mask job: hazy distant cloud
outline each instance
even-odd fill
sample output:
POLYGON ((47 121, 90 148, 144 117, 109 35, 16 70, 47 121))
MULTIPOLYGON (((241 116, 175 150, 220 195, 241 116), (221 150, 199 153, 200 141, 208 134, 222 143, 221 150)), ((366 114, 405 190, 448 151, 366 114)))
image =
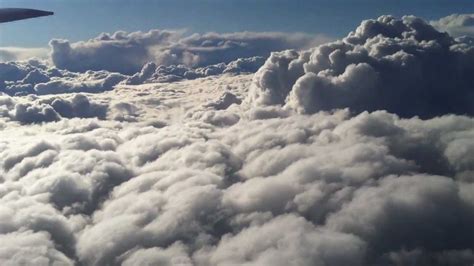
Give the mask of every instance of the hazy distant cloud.
POLYGON ((474 14, 454 14, 442 18, 438 20, 429 21, 434 27, 441 31, 447 32, 453 36, 457 37, 465 35, 474 37, 474 14))
POLYGON ((341 40, 321 45, 309 51, 303 52, 288 51, 273 54, 256 74, 255 83, 249 99, 258 105, 283 104, 302 113, 313 113, 318 111, 349 107, 352 111, 359 112, 366 110, 387 110, 403 116, 414 116, 431 117, 448 113, 467 114, 474 114, 472 103, 474 100, 473 79, 474 63, 474 45, 466 40, 457 41, 445 33, 439 32, 430 25, 419 18, 409 16, 399 19, 389 16, 383 16, 375 20, 364 20, 357 29, 341 40))
POLYGON ((298 33, 293 34, 273 32, 264 33, 248 32, 242 32, 222 34, 215 33, 195 34, 186 37, 183 32, 154 30, 147 32, 134 32, 130 33, 120 32, 109 34, 104 33, 93 39, 83 42, 71 43, 66 40, 52 40, 50 44, 52 51, 51 57, 54 64, 59 68, 82 72, 89 70, 105 70, 118 72, 126 74, 132 74, 139 71, 146 62, 153 62, 158 65, 184 65, 188 67, 201 67, 219 63, 226 63, 240 58, 256 56, 268 56, 270 52, 288 49, 302 49, 310 47, 328 40, 325 36, 315 36, 298 33))
POLYGON ((167 66, 163 65, 158 66, 154 63, 148 63, 144 65, 141 71, 128 78, 125 82, 126 84, 135 85, 147 83, 166 82, 172 82, 187 79, 193 79, 211 76, 229 73, 231 74, 252 73, 256 72, 265 62, 265 57, 251 57, 249 58, 238 58, 237 60, 229 62, 228 64, 224 63, 215 64, 202 67, 194 68, 183 65, 171 65, 167 66))
POLYGON ((28 48, 8 47, 0 47, 0 62, 15 61, 33 59, 31 58, 41 59, 43 60, 48 59, 49 55, 49 49, 43 48, 28 48))
POLYGON ((142 65, 150 60, 150 48, 156 46, 168 46, 179 39, 180 32, 154 30, 146 33, 138 32, 129 33, 123 32, 117 32, 111 35, 104 33, 93 39, 84 42, 72 43, 66 40, 51 40, 50 45, 52 50, 51 57, 54 64, 59 68, 79 72, 84 72, 88 70, 100 70, 117 71, 130 74, 136 72, 142 65))

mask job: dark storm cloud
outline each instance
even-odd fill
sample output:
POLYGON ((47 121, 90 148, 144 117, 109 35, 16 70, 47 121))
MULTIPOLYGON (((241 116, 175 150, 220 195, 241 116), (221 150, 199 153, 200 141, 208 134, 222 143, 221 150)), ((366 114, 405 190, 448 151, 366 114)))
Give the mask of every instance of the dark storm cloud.
POLYGON ((354 112, 381 110, 387 110, 406 117, 417 115, 425 118, 449 113, 464 114, 474 114, 472 103, 474 99, 473 83, 474 59, 474 46, 464 41, 457 41, 445 33, 439 32, 421 19, 414 17, 404 17, 400 20, 390 16, 383 16, 375 20, 363 21, 359 27, 342 40, 322 45, 306 52, 299 53, 292 51, 274 53, 256 75, 254 88, 249 99, 257 104, 283 104, 302 113, 313 113, 318 111, 349 107, 354 112))

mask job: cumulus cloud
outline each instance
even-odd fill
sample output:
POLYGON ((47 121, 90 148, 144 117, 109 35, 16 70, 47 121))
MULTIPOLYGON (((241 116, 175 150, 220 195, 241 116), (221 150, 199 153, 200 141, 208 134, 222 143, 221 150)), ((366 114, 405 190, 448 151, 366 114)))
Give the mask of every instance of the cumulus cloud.
POLYGON ((114 86, 122 81, 127 78, 121 74, 104 72, 100 73, 94 72, 86 72, 83 76, 76 79, 70 81, 61 79, 43 83, 36 84, 34 87, 35 94, 54 94, 76 92, 87 92, 91 93, 98 92, 102 92, 108 90, 112 90, 114 86))
POLYGON ((157 66, 156 64, 151 62, 144 65, 140 72, 138 72, 127 79, 124 84, 135 85, 147 83, 168 82, 172 82, 185 79, 190 80, 205 77, 223 74, 231 74, 254 73, 265 63, 265 57, 251 57, 249 58, 240 58, 227 64, 223 63, 216 64, 203 67, 194 68, 183 65, 168 65, 170 66, 161 65, 157 66))
MULTIPOLYGON (((417 118, 403 119, 385 111, 367 112, 354 116, 347 110, 306 115, 298 115, 274 106, 254 108, 234 101, 245 89, 232 83, 245 81, 250 84, 252 76, 224 76, 204 81, 187 81, 188 92, 167 94, 183 84, 149 85, 107 92, 103 97, 121 99, 127 94, 127 102, 149 112, 146 116, 136 116, 134 120, 98 120, 94 118, 78 118, 78 113, 70 120, 65 117, 55 122, 18 126, 9 123, 1 132, 0 201, 5 219, 0 227, 5 237, 21 234, 39 234, 41 241, 30 246, 45 246, 40 253, 31 252, 24 260, 58 260, 65 264, 73 262, 91 265, 123 264, 127 265, 160 263, 167 264, 200 265, 242 264, 251 265, 285 265, 291 260, 297 265, 397 265, 401 263, 423 262, 427 265, 467 265, 472 262, 474 209, 473 189, 474 149, 470 144, 474 136, 474 121, 471 117, 451 115, 427 120, 417 118), (176 114, 189 101, 194 101, 193 107, 178 120, 167 119, 168 125, 145 126, 163 112, 176 114), (231 86, 225 94, 209 97, 220 82, 231 86), (171 109, 159 109, 151 97, 160 96, 160 104, 171 109), (200 98, 193 94, 202 90, 207 97, 200 98), (213 119, 218 112, 225 120, 213 119), (230 123, 215 121, 231 121, 230 116, 238 119, 230 123)), ((55 101, 77 102, 77 111, 84 111, 83 97, 61 99, 38 95, 37 99, 2 97, 5 106, 14 106, 18 100, 46 103, 55 108, 55 101)), ((22 252, 29 247, 10 244, 22 252)), ((1 259, 11 260, 11 251, 1 259)))
POLYGON ((472 104, 474 97, 472 73, 474 69, 473 59, 474 49, 471 42, 454 39, 447 34, 439 32, 421 19, 409 16, 399 19, 389 16, 382 16, 377 19, 363 21, 357 29, 341 40, 321 45, 311 50, 304 52, 287 51, 273 54, 256 74, 255 81, 249 100, 257 105, 284 105, 301 113, 313 113, 318 111, 349 107, 354 113, 366 110, 387 110, 405 117, 413 116, 430 117, 449 113, 464 114, 474 114, 472 104))
POLYGON ((201 67, 221 63, 228 63, 237 59, 255 56, 268 56, 270 52, 288 49, 304 49, 329 39, 323 36, 314 36, 298 33, 293 34, 272 32, 265 33, 247 32, 242 32, 221 34, 217 33, 195 34, 188 36, 180 31, 152 30, 148 32, 117 32, 113 34, 104 33, 97 37, 84 42, 71 43, 66 40, 52 40, 50 44, 52 51, 51 57, 54 64, 59 68, 79 72, 90 70, 105 70, 129 74, 133 74, 140 71, 141 67, 148 62, 166 66, 173 65, 184 65, 188 67, 201 67))
MULTIPOLYGON (((367 60, 353 65, 339 63, 358 59, 376 38, 391 40, 399 52, 398 42, 412 43, 414 56, 438 59, 438 45, 448 54, 471 49, 469 43, 456 41, 413 18, 401 20, 386 17, 366 23, 347 40, 324 45, 307 52, 287 51, 273 54, 255 76, 251 74, 209 76, 205 78, 137 85, 122 84, 114 89, 91 94, 73 92, 54 95, 0 96, 0 240, 5 243, 0 249, 0 264, 107 265, 329 265, 473 265, 474 255, 474 118, 468 115, 450 114, 429 118, 400 116, 395 110, 365 110, 362 104, 358 113, 335 106, 329 110, 302 112, 285 100, 295 92, 293 84, 307 74, 312 78, 328 78, 339 70, 332 86, 348 86, 352 89, 379 83, 382 75, 369 69, 381 70, 369 54, 364 55, 367 60), (325 65, 333 65, 321 73, 313 69, 325 65), (408 26, 425 30, 405 30, 408 26), (449 46, 441 46, 442 38, 449 46), (335 46, 343 52, 333 52, 335 46)), ((74 82, 105 79, 111 73, 100 71, 78 73, 52 68, 37 61, 28 63, 9 63, 0 66, 6 87, 20 80, 22 84, 45 84, 58 79, 74 82)), ((150 79, 160 67, 149 63, 136 77, 140 84, 150 79)), ((401 87, 413 77, 411 71, 401 71, 393 82, 401 87)), ((432 65, 418 63, 421 72, 432 73, 432 65)), ((451 102, 445 101, 438 108, 449 108, 451 102)), ((315 98, 301 98, 311 103, 315 98)))
POLYGON ((252 57, 250 58, 240 58, 227 64, 223 63, 216 64, 203 67, 194 68, 181 65, 158 66, 154 63, 148 63, 143 66, 141 71, 130 76, 106 71, 87 71, 83 73, 61 70, 51 66, 46 61, 30 60, 22 62, 18 61, 14 62, 0 63, 0 91, 13 96, 32 94, 40 95, 85 92, 88 93, 98 93, 114 89, 115 86, 120 84, 137 85, 148 83, 157 83, 174 82, 184 80, 189 80, 225 74, 232 75, 254 73, 262 66, 265 61, 264 57, 252 57))
POLYGON ((474 14, 453 14, 442 18, 438 20, 430 21, 431 24, 436 28, 441 31, 447 32, 453 36, 474 36, 474 14))
POLYGON ((50 94, 70 93, 75 92, 84 92, 95 93, 113 89, 114 86, 128 78, 128 77, 121 74, 104 71, 87 71, 84 73, 79 73, 62 70, 50 66, 45 62, 33 60, 22 62, 16 62, 0 63, 0 90, 10 95, 18 95, 35 94, 39 95, 50 94))
POLYGON ((76 94, 69 99, 60 97, 55 97, 44 99, 35 99, 35 97, 31 97, 32 101, 18 100, 8 96, 0 96, 0 107, 2 107, 0 114, 4 117, 8 117, 13 121, 17 121, 25 124, 57 121, 63 118, 75 118, 73 117, 85 118, 96 117, 104 120, 108 108, 107 104, 98 103, 90 100, 86 95, 76 94))
POLYGON ((62 253, 55 249, 54 244, 50 239, 49 234, 41 232, 35 233, 31 231, 26 231, 24 232, 16 232, 8 234, 1 234, 0 238, 3 244, 0 250, 0 262, 4 265, 22 265, 34 263, 40 265, 74 265, 73 261, 62 253))
POLYGON ((292 215, 284 215, 275 218, 265 224, 251 226, 243 230, 236 235, 225 235, 221 240, 217 248, 213 249, 200 251, 196 256, 198 262, 204 265, 286 265, 291 262, 297 265, 362 265, 365 248, 365 243, 356 237, 356 236, 318 229, 312 224, 303 218, 292 215))

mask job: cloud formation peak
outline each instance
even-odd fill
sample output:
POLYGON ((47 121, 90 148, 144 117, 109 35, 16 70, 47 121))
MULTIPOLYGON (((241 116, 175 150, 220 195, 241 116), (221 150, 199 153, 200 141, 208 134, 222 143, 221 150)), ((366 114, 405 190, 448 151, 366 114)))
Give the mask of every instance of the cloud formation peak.
POLYGON ((309 113, 347 107, 356 112, 380 110, 387 110, 405 117, 413 116, 430 117, 451 113, 462 114, 474 114, 473 104, 474 96, 473 86, 474 78, 471 74, 474 70, 474 45, 466 40, 452 38, 446 33, 440 32, 418 17, 407 16, 400 19, 390 16, 383 16, 376 19, 363 21, 357 29, 341 40, 321 45, 305 52, 287 51, 273 54, 256 74, 254 86, 249 99, 257 105, 284 105, 301 113, 309 113))

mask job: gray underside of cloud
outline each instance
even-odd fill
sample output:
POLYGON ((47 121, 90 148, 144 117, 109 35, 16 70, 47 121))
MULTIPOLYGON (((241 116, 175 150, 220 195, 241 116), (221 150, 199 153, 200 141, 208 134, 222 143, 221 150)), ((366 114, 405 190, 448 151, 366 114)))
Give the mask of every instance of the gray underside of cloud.
MULTIPOLYGON (((474 119, 466 104, 472 105, 472 71, 473 44, 466 38, 456 40, 417 18, 407 17, 400 20, 385 16, 375 20, 364 21, 358 29, 342 40, 318 46, 306 51, 289 51, 274 53, 265 61, 262 57, 241 58, 229 63, 201 66, 146 64, 134 76, 102 71, 72 72, 35 61, 0 64, 0 84, 4 93, 0 97, 0 265, 274 265, 373 265, 472 266, 474 259, 474 119)), ((103 35, 101 43, 113 37, 103 35)), ((131 37, 118 34, 113 39, 131 37)))

